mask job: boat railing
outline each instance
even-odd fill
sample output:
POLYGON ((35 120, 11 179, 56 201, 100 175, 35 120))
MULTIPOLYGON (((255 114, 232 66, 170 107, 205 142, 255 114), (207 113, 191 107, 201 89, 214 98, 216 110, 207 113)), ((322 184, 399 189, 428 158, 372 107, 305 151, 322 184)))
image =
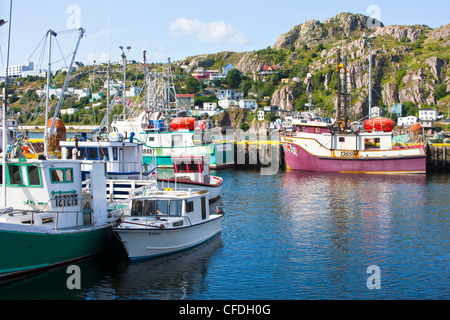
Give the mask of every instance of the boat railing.
POLYGON ((78 206, 79 209, 67 209, 68 207, 62 201, 62 206, 57 208, 53 207, 48 209, 49 205, 53 200, 55 204, 57 200, 56 198, 52 198, 45 204, 43 208, 34 210, 18 209, 4 210, 6 211, 0 213, 0 216, 5 214, 11 217, 15 217, 20 218, 22 225, 40 226, 44 226, 48 225, 50 229, 58 230, 61 229, 59 223, 61 219, 61 215, 63 214, 67 217, 73 214, 75 224, 71 226, 76 228, 87 225, 91 225, 93 221, 92 216, 92 212, 90 207, 84 208, 83 204, 90 202, 90 196, 86 195, 77 200, 82 202, 78 206), (80 220, 80 213, 82 217, 80 224, 80 220))
POLYGON ((159 189, 140 187, 142 188, 137 188, 133 190, 130 190, 130 195, 131 197, 140 195, 145 196, 170 196, 177 197, 197 195, 208 194, 208 192, 206 189, 198 188, 178 188, 174 189, 170 188, 163 188, 159 189))

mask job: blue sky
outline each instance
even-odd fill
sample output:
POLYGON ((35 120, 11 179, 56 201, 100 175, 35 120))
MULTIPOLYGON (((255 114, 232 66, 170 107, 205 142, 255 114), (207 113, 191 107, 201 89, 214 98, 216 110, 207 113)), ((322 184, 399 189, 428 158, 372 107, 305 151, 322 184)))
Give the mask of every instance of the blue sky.
MULTIPOLYGON (((323 0, 308 1, 296 0, 271 1, 267 0, 231 0, 223 1, 183 0, 159 1, 123 0, 13 0, 13 11, 11 33, 10 65, 22 64, 29 59, 34 62, 40 61, 40 47, 33 53, 48 29, 63 31, 78 26, 83 27, 86 31, 86 36, 82 39, 76 60, 91 65, 94 60, 105 63, 111 53, 111 61, 119 61, 121 53, 119 46, 130 46, 129 59, 142 60, 142 49, 147 50, 147 57, 150 62, 166 62, 168 57, 175 61, 192 55, 214 53, 227 50, 239 52, 257 50, 272 46, 280 35, 290 30, 293 26, 312 19, 323 21, 341 12, 359 13, 378 18, 386 25, 402 25, 423 24, 434 28, 449 23, 450 2, 446 0, 430 0, 426 1, 410 0, 333 1, 323 0)), ((57 59, 73 51, 78 33, 74 32, 66 34, 60 33, 53 55, 57 59)), ((0 40, 1 52, 0 67, 6 66, 8 25, 0 26, 0 40)), ((10 0, 0 0, 0 19, 9 20, 10 0)))

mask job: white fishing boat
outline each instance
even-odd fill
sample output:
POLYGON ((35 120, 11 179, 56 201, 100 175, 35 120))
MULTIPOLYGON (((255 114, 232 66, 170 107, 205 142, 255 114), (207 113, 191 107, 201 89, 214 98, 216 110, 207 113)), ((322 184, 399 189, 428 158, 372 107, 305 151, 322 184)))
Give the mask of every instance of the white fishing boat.
POLYGON ((122 134, 113 132, 103 137, 96 137, 90 141, 84 137, 79 141, 79 139, 62 141, 60 143, 62 159, 75 159, 84 160, 82 170, 83 176, 83 180, 89 179, 90 175, 91 167, 90 163, 94 161, 103 161, 106 165, 107 179, 116 180, 151 180, 156 172, 156 166, 155 162, 143 163, 142 144, 133 141, 133 135, 127 141, 122 134))
POLYGON ((209 157, 205 156, 186 156, 182 157, 171 157, 174 164, 174 176, 166 178, 158 177, 158 186, 160 189, 169 188, 175 190, 181 188, 199 188, 206 189, 209 194, 209 201, 214 202, 219 198, 223 183, 223 178, 216 176, 210 174, 210 168, 209 157))
POLYGON ((198 245, 210 239, 220 232, 224 215, 219 207, 214 214, 210 214, 207 190, 196 189, 172 190, 174 191, 139 188, 130 199, 118 226, 113 229, 121 240, 131 261, 165 255, 188 249, 198 245))

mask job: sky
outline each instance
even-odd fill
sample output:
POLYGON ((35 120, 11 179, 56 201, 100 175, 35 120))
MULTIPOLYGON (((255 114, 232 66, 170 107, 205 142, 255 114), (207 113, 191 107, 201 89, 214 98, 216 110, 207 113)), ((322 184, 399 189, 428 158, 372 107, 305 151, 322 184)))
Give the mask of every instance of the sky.
POLYGON ((8 31, 11 26, 9 65, 20 65, 29 60, 34 62, 35 66, 45 69, 48 58, 43 40, 49 28, 59 33, 53 42, 52 59, 63 66, 68 66, 78 37, 77 28, 82 27, 85 31, 75 60, 88 64, 120 61, 123 46, 129 60, 142 61, 142 51, 147 50, 147 62, 158 62, 177 61, 189 56, 227 51, 243 52, 263 49, 274 45, 280 35, 289 31, 294 26, 312 19, 323 21, 341 12, 360 13, 380 20, 385 25, 404 25, 423 24, 435 29, 450 22, 450 0, 389 0, 354 1, 344 0, 337 1, 321 0, 286 0, 280 1, 258 0, 232 0, 222 1, 184 0, 158 1, 126 0, 12 0, 12 17, 10 21, 10 0, 0 0, 0 18, 9 22, 0 27, 0 68, 5 67, 7 63, 8 41, 8 31))

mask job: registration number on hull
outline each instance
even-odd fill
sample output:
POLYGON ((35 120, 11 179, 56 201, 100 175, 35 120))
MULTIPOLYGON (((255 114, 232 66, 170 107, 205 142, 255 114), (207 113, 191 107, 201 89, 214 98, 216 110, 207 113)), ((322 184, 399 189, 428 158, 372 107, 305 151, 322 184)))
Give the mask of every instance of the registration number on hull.
POLYGON ((58 195, 55 195, 54 200, 55 198, 55 206, 58 207, 77 206, 78 204, 78 195, 76 194, 62 194, 58 195))

